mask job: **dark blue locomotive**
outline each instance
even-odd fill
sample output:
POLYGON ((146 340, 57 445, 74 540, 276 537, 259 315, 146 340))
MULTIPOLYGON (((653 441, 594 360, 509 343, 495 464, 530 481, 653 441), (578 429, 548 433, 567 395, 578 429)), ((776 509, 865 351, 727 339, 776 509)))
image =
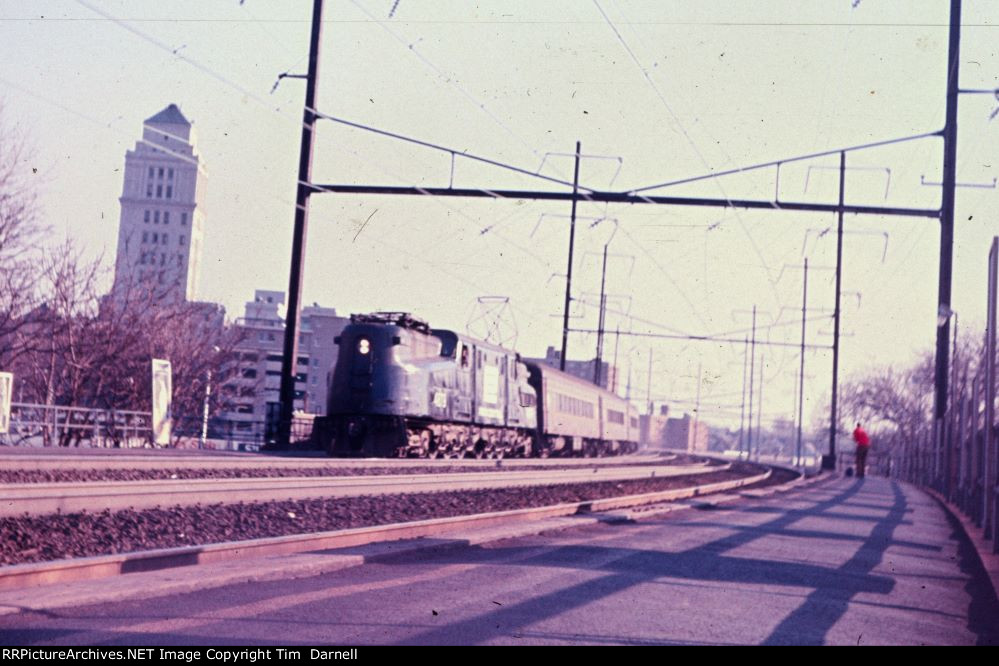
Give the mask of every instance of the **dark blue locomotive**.
POLYGON ((384 312, 351 316, 351 322, 336 340, 340 348, 329 391, 327 416, 317 421, 316 432, 322 446, 334 455, 351 456, 486 457, 568 455, 597 455, 637 450, 638 420, 635 411, 626 401, 594 385, 548 367, 523 362, 516 352, 447 330, 431 329, 428 324, 406 313, 384 312))

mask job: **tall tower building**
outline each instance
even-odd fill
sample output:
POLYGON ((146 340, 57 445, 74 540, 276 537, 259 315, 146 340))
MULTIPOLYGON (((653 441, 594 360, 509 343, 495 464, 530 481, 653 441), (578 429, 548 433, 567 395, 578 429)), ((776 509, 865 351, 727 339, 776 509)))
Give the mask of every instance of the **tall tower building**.
POLYGON ((198 207, 201 177, 205 175, 195 151, 195 138, 192 126, 174 103, 144 121, 142 137, 126 155, 114 283, 111 295, 118 299, 138 294, 154 303, 168 304, 194 300, 198 287, 203 231, 203 216, 198 207))

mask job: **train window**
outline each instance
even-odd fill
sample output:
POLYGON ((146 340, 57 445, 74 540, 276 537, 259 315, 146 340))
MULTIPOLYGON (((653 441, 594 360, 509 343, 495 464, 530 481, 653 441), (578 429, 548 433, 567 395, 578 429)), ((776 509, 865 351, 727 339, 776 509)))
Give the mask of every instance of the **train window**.
POLYGON ((469 358, 469 353, 467 345, 462 345, 461 350, 461 368, 468 368, 469 358))

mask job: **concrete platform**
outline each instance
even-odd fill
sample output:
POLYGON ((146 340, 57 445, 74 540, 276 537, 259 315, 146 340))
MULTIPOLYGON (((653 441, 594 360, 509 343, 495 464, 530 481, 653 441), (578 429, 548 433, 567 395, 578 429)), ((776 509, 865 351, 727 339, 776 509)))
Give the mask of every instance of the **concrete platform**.
MULTIPOLYGON (((122 576, 113 585, 146 586, 142 599, 126 594, 118 602, 81 605, 89 598, 82 583, 51 608, 0 617, 0 630, 8 644, 277 644, 310 643, 383 644, 997 644, 999 605, 977 558, 956 521, 930 496, 911 486, 870 478, 836 479, 764 498, 730 496, 666 513, 628 510, 595 516, 558 518, 551 522, 421 540, 308 553, 225 566, 122 576)), ((39 608, 37 591, 21 605, 8 595, 0 600, 9 610, 39 608)))

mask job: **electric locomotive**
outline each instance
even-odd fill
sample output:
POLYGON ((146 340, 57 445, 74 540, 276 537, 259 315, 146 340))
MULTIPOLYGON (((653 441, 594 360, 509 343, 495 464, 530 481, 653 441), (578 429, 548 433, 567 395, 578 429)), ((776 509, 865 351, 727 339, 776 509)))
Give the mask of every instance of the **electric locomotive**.
POLYGON ((483 457, 616 454, 636 451, 639 430, 636 410, 625 400, 608 391, 543 364, 524 363, 516 352, 447 330, 433 329, 425 322, 406 313, 384 312, 355 315, 336 341, 339 346, 338 359, 330 383, 327 416, 316 419, 315 434, 321 446, 333 455, 383 457, 483 457))
POLYGON ((493 457, 530 455, 536 431, 536 393, 528 381, 528 371, 515 352, 447 330, 431 329, 427 323, 406 313, 385 312, 351 316, 351 322, 336 340, 340 348, 329 391, 327 416, 319 428, 329 451, 335 455, 388 457, 401 456, 493 457))

